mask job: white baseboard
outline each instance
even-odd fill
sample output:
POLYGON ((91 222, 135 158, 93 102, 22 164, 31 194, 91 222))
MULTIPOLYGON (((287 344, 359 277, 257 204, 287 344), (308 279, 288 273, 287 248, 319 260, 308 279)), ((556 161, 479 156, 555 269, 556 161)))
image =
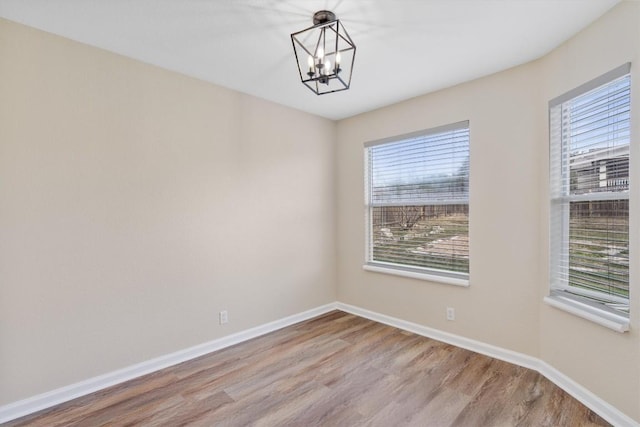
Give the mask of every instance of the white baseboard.
POLYGON ((337 309, 343 311, 381 323, 385 324, 459 347, 463 348, 511 363, 534 370, 538 370, 539 360, 533 357, 463 337, 453 334, 410 322, 343 303, 336 303, 337 309))
POLYGON ((336 309, 336 303, 331 303, 307 311, 284 318, 224 337, 133 365, 44 393, 0 407, 0 424, 34 413, 71 400, 109 387, 201 356, 242 342, 320 315, 336 309))
POLYGON ((537 358, 435 329, 343 303, 335 302, 234 334, 150 360, 29 398, 0 407, 0 424, 65 402, 144 375, 242 342, 320 315, 336 309, 453 345, 537 371, 610 423, 617 427, 640 427, 638 423, 590 391, 545 362, 537 358))
POLYGON ((395 327, 456 346, 537 371, 583 404, 595 412, 608 422, 617 427, 639 427, 640 424, 558 370, 540 359, 520 353, 431 328, 354 306, 338 302, 336 308, 342 311, 395 327))
POLYGON ((638 427, 640 424, 578 383, 555 368, 543 361, 540 361, 540 367, 538 370, 541 374, 562 389, 614 426, 619 427, 638 427))

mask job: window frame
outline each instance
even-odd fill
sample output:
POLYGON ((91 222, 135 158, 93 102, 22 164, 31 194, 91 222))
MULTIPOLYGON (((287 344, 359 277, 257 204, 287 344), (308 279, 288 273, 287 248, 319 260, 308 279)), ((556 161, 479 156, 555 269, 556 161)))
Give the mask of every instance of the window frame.
MULTIPOLYGON (((624 78, 630 78, 631 64, 626 63, 564 94, 549 101, 549 201, 550 205, 549 218, 549 294, 543 299, 549 305, 619 332, 629 331, 629 314, 606 306, 604 302, 596 302, 595 298, 605 299, 606 293, 597 291, 583 290, 563 281, 562 276, 568 277, 569 261, 564 267, 559 260, 565 253, 568 258, 571 252, 569 248, 569 209, 572 202, 588 201, 625 200, 629 201, 631 197, 629 190, 604 193, 588 192, 584 195, 567 193, 567 176, 561 176, 563 168, 569 168, 563 164, 569 160, 562 134, 564 130, 562 122, 565 104, 583 95, 624 78)), ((607 297, 610 303, 621 302, 624 298, 611 295, 607 297)), ((627 211, 627 226, 629 231, 633 216, 627 211)), ((629 150, 631 152, 632 139, 630 137, 629 150)), ((628 284, 630 289, 631 278, 629 275, 628 284)), ((630 304, 630 296, 625 303, 630 304)), ((629 152, 628 162, 632 159, 629 152)), ((631 236, 629 235, 629 244, 631 244, 631 236)), ((631 108, 631 99, 628 104, 631 108)), ((629 115, 629 121, 633 120, 629 115)), ((629 255, 629 261, 633 258, 629 255)))
MULTIPOLYGON (((364 146, 364 170, 365 226, 365 257, 363 269, 367 271, 381 273, 458 286, 469 287, 470 258, 469 262, 469 269, 466 273, 389 262, 373 260, 373 225, 372 211, 374 207, 371 203, 371 185, 372 173, 370 169, 370 148, 377 146, 406 142, 413 139, 440 135, 461 130, 466 130, 468 134, 468 157, 470 166, 470 126, 468 120, 462 121, 397 136, 366 142, 364 146)), ((467 190, 466 203, 455 203, 467 206, 467 212, 469 212, 470 169, 467 173, 466 186, 467 190)), ((423 204, 426 206, 441 205, 446 203, 423 204)), ((467 229, 469 229, 469 213, 467 213, 467 229)), ((411 205, 400 205, 396 206, 413 206, 411 205)))

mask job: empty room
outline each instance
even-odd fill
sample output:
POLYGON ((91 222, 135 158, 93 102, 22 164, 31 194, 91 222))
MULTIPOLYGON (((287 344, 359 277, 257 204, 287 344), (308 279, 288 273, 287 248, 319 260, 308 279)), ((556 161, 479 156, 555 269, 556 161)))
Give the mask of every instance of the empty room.
POLYGON ((6 426, 640 426, 640 221, 640 0, 197 0, 0 0, 0 424, 6 426))

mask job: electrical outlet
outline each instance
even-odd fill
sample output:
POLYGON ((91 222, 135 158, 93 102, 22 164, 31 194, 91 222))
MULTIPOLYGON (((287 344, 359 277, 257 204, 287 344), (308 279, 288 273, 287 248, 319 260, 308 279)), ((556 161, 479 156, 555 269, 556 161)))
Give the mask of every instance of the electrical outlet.
POLYGON ((224 324, 228 323, 228 312, 225 310, 219 312, 219 322, 221 325, 224 324))
POLYGON ((446 319, 449 321, 454 321, 455 319, 455 309, 450 307, 447 307, 446 310, 446 319))

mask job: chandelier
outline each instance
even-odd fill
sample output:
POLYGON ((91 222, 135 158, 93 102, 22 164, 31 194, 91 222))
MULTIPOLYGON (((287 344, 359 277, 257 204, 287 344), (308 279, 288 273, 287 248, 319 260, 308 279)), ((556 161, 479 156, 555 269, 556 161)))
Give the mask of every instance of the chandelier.
POLYGON ((349 89, 354 61, 356 47, 343 26, 332 11, 321 10, 313 15, 313 26, 301 31, 291 34, 291 37, 299 73, 302 83, 318 95, 349 89))

